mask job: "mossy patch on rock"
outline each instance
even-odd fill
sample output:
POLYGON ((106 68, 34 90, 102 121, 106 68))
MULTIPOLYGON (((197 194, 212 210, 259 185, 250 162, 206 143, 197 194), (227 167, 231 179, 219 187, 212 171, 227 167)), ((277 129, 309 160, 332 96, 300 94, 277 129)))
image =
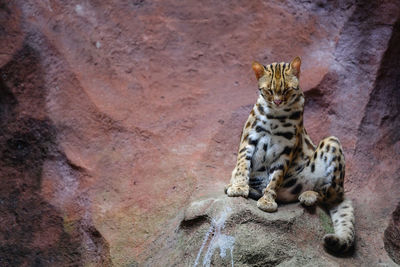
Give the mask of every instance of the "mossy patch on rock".
POLYGON ((327 235, 329 233, 334 233, 334 230, 332 222, 330 216, 324 211, 320 209, 318 211, 318 215, 321 225, 327 235))

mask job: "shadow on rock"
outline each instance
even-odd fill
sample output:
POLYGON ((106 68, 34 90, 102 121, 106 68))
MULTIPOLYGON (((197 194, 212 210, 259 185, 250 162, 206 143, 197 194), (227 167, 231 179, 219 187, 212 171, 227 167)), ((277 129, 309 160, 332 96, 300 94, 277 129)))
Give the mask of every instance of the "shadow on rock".
POLYGON ((43 84, 38 55, 33 49, 26 45, 14 56, 14 58, 0 70, 0 129, 0 173, 2 184, 0 191, 0 214, 2 226, 0 230, 0 266, 76 266, 91 262, 96 262, 105 266, 109 265, 109 257, 108 246, 104 239, 95 228, 82 219, 72 224, 65 219, 67 215, 46 201, 42 196, 42 175, 43 165, 46 160, 57 160, 66 165, 66 158, 57 146, 57 129, 45 115, 45 92, 43 84), (86 251, 88 241, 93 244, 94 252, 86 251))

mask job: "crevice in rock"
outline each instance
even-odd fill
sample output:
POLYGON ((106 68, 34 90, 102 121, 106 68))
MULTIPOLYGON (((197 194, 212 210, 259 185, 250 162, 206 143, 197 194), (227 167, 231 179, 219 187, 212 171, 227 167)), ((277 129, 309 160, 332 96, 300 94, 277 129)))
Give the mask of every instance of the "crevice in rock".
POLYGON ((385 249, 390 257, 392 258, 392 260, 398 264, 400 264, 400 202, 397 206, 396 210, 393 212, 392 217, 389 223, 389 225, 386 229, 384 233, 384 245, 385 249))
POLYGON ((380 66, 374 88, 373 88, 364 116, 358 129, 359 136, 369 136, 369 138, 359 138, 357 145, 359 150, 367 150, 377 145, 381 147, 382 143, 392 145, 400 140, 400 134, 399 130, 400 126, 400 78, 399 74, 400 64, 400 35, 400 20, 398 20, 393 28, 393 32, 380 66))
POLYGON ((91 247, 86 244, 87 248, 86 247, 88 262, 93 263, 99 264, 101 266, 112 266, 110 254, 109 252, 110 248, 108 243, 102 235, 93 225, 86 222, 81 222, 82 226, 82 230, 86 233, 92 243, 91 247))
POLYGON ((192 230, 193 228, 197 228, 201 226, 203 224, 207 222, 209 222, 209 216, 205 215, 199 215, 201 216, 197 216, 194 218, 186 220, 183 220, 180 224, 180 228, 184 230, 192 230))

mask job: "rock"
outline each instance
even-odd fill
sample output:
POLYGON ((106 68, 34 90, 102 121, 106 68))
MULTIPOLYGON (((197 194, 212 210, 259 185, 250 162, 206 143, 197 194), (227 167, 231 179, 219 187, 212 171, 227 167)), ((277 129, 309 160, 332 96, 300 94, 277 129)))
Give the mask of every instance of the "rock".
POLYGON ((224 195, 217 195, 210 197, 193 201, 184 212, 179 226, 174 236, 171 236, 167 243, 168 247, 161 248, 160 253, 154 253, 152 259, 145 264, 152 266, 292 266, 335 266, 341 261, 331 257, 324 249, 322 243, 322 238, 325 234, 333 231, 332 224, 326 220, 328 214, 320 208, 306 211, 298 204, 281 205, 278 212, 272 213, 266 213, 257 208, 256 201, 242 198, 229 198, 224 195), (164 255, 174 255, 168 257, 164 255))
POLYGON ((21 46, 24 38, 24 35, 20 28, 21 20, 21 11, 18 6, 15 2, 3 3, 3 1, 0 5, 0 36, 1 34, 0 43, 1 50, 0 57, 0 67, 1 67, 12 59, 13 56, 21 46))
POLYGON ((389 225, 386 229, 384 235, 384 240, 385 248, 389 255, 393 260, 395 262, 400 265, 400 203, 399 203, 395 211, 393 212, 391 221, 390 221, 389 225))
MULTIPOLYGON (((341 139, 346 157, 346 194, 354 202, 357 227, 355 254, 340 258, 326 254, 321 248, 322 229, 328 229, 328 219, 321 229, 319 216, 306 213, 295 204, 281 207, 275 215, 288 221, 287 211, 293 209, 296 214, 288 235, 272 221, 274 231, 265 240, 276 240, 279 247, 288 246, 285 253, 261 254, 262 261, 289 265, 318 264, 321 259, 346 265, 395 265, 384 248, 383 235, 400 193, 400 161, 399 46, 400 5, 398 0, 372 1, 275 1, 255 2, 215 1, 210 3, 191 1, 184 4, 175 0, 156 1, 63 1, 15 0, 0 3, 0 173, 4 185, 0 191, 0 211, 3 227, 0 232, 0 265, 61 265, 138 266, 164 256, 161 262, 177 263, 182 254, 169 248, 170 244, 191 236, 196 243, 180 261, 193 263, 212 220, 223 211, 215 209, 193 212, 194 226, 181 227, 190 221, 190 203, 213 196, 218 200, 234 166, 240 131, 256 99, 257 87, 250 65, 254 59, 266 64, 275 61, 288 61, 297 55, 302 57, 301 86, 306 95, 305 124, 314 142, 330 134, 341 139), (313 222, 309 231, 302 220, 313 222), (302 248, 297 255, 294 246, 302 248), (185 220, 182 210, 187 211, 185 220)), ((227 199, 232 210, 221 233, 236 239, 233 254, 237 263, 256 262, 259 257, 250 252, 261 253, 260 245, 275 249, 258 237, 253 244, 240 228, 255 232, 266 227, 252 223, 236 224, 241 210, 249 210, 251 218, 266 218, 247 200, 227 199)), ((220 259, 216 248, 211 262, 229 264, 230 249, 224 259, 220 259)))
POLYGON ((69 200, 68 195, 74 188, 75 180, 82 176, 82 171, 69 162, 57 142, 57 128, 46 114, 45 99, 45 92, 42 82, 38 56, 31 47, 25 45, 0 71, 3 76, 0 80, 0 153, 1 157, 0 166, 0 176, 3 184, 0 191, 0 209, 1 219, 4 226, 0 231, 2 237, 0 241, 0 266, 42 266, 98 264, 100 266, 110 266, 109 247, 107 242, 93 224, 90 217, 85 216, 86 211, 82 211, 83 205, 74 201, 82 201, 84 196, 69 200), (57 176, 62 176, 63 187, 54 189, 54 185, 44 183, 44 168, 50 164, 54 165, 54 171, 58 173, 52 176, 52 183, 56 183, 57 176), (58 200, 54 201, 49 200, 47 194, 58 200), (64 204, 53 205, 60 202, 64 204))

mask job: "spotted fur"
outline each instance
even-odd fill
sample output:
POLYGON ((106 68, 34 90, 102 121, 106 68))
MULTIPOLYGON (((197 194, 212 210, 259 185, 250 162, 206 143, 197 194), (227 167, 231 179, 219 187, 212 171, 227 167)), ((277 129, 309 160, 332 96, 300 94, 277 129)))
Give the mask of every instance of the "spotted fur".
POLYGON ((304 95, 299 86, 299 80, 301 60, 298 56, 290 63, 274 63, 264 66, 254 61, 252 66, 257 78, 260 94, 244 126, 240 142, 236 166, 232 172, 231 181, 225 188, 226 194, 231 197, 241 196, 258 199, 257 206, 264 211, 273 212, 277 210, 276 200, 282 202, 292 202, 298 200, 304 205, 309 206, 320 204, 328 207, 333 222, 335 233, 326 235, 324 239, 325 246, 329 249, 338 252, 348 250, 354 243, 354 212, 350 201, 344 198, 344 192, 343 185, 345 173, 345 159, 340 142, 337 138, 332 136, 324 139, 315 147, 303 125, 304 95))

